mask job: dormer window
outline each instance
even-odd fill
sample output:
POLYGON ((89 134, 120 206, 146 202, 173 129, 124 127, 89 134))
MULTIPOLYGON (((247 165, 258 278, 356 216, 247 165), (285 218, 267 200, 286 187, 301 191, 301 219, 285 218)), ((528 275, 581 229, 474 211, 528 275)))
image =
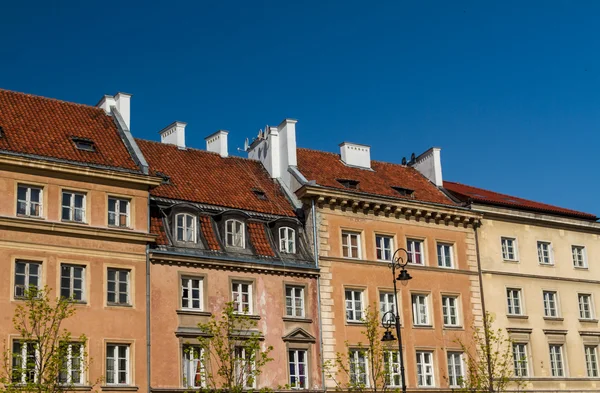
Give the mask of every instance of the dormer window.
POLYGON ((226 233, 226 245, 230 247, 245 248, 245 234, 244 223, 238 220, 231 219, 226 221, 225 225, 226 233))
POLYGON ((89 151, 93 152, 96 151, 94 142, 92 140, 85 138, 73 137, 72 140, 75 145, 76 148, 80 150, 89 151))
POLYGON ((266 193, 262 190, 257 188, 253 188, 252 191, 256 197, 260 200, 267 200, 267 198, 266 193))
POLYGON ((280 252, 285 253, 294 254, 296 253, 295 238, 295 230, 289 227, 281 227, 279 230, 280 252))
POLYGON ((337 182, 341 184, 346 188, 351 189, 358 189, 359 183, 359 181, 350 179, 336 179, 337 182))
POLYGON ((396 192, 402 196, 407 197, 414 197, 414 190, 409 189, 401 187, 395 186, 390 187, 393 188, 396 192))
POLYGON ((181 213, 176 215, 176 238, 178 242, 185 242, 196 243, 196 217, 190 214, 185 213, 181 213))

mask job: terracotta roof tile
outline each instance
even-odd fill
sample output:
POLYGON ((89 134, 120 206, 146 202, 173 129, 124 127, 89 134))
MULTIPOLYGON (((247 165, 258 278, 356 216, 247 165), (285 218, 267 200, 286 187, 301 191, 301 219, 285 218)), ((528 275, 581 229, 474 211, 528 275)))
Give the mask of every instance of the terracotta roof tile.
POLYGON ((153 196, 247 210, 263 213, 288 216, 295 216, 293 208, 276 182, 272 180, 259 161, 235 157, 224 158, 215 153, 190 148, 183 150, 174 145, 144 140, 136 140, 153 173, 160 172, 170 177, 168 184, 163 184, 150 191, 153 196), (266 200, 259 199, 252 189, 258 189, 264 191, 266 200))
POLYGON ((208 245, 208 248, 213 251, 220 251, 220 246, 218 242, 214 231, 214 227, 212 225, 211 218, 206 216, 200 216, 200 225, 202 233, 208 245))
POLYGON ((508 207, 526 210, 543 212, 544 213, 555 214, 596 221, 596 217, 594 214, 586 213, 533 201, 517 197, 499 193, 454 182, 444 181, 444 188, 461 200, 466 202, 473 201, 483 204, 508 207))
POLYGON ((65 160, 75 162, 137 171, 139 170, 122 141, 115 123, 112 118, 99 108, 0 89, 0 125, 2 132, 0 139, 0 151, 32 155, 65 160), (96 151, 93 152, 77 149, 72 140, 73 136, 93 141, 96 151))
POLYGON ((414 168, 396 164, 377 161, 371 161, 372 170, 356 168, 345 165, 340 159, 339 154, 300 148, 297 152, 298 168, 308 181, 315 180, 319 185, 327 187, 390 197, 451 205, 456 205, 453 201, 414 168), (335 179, 355 180, 359 182, 357 190, 351 190, 346 188, 335 179), (393 187, 400 187, 414 191, 414 198, 401 196, 393 187))
POLYGON ((263 256, 272 257, 276 256, 269 242, 267 237, 265 225, 260 223, 254 222, 249 222, 248 227, 251 242, 255 249, 257 254, 263 256))
POLYGON ((154 216, 151 216, 151 223, 150 230, 151 234, 159 235, 156 240, 156 244, 161 245, 168 245, 169 243, 168 239, 165 232, 162 220, 162 218, 154 216))

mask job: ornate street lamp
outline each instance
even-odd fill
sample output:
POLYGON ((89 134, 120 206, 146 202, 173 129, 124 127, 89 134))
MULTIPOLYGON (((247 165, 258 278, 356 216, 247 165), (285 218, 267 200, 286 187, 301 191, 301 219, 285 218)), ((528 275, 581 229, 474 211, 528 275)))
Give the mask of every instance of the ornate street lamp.
POLYGON ((405 268, 410 258, 407 250, 400 248, 395 251, 389 264, 392 271, 394 291, 395 310, 386 312, 382 318, 382 324, 386 330, 382 339, 385 342, 396 340, 390 329, 392 325, 395 325, 396 333, 398 337, 399 353, 401 379, 402 393, 406 393, 405 373, 402 348, 402 341, 399 315, 399 308, 397 294, 397 288, 396 281, 406 282, 412 278, 405 268), (396 276, 396 269, 401 269, 397 277, 396 276), (402 251, 406 256, 406 261, 401 255, 402 251))

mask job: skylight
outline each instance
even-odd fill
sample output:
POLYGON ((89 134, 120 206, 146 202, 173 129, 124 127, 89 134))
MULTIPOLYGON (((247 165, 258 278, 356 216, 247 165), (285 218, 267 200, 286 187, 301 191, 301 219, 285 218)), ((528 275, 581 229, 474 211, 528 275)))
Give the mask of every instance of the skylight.
POLYGON ((265 192, 262 190, 257 188, 253 188, 252 191, 258 199, 262 200, 266 200, 268 199, 265 192))
POLYGON ((414 197, 414 190, 402 187, 396 186, 391 186, 392 190, 393 189, 402 196, 410 197, 414 197))
POLYGON ((350 179, 337 179, 335 180, 346 188, 351 189, 358 189, 359 183, 359 181, 350 179))
POLYGON ((73 137, 72 140, 75 145, 77 149, 87 151, 95 152, 96 150, 94 142, 90 139, 85 138, 73 137))

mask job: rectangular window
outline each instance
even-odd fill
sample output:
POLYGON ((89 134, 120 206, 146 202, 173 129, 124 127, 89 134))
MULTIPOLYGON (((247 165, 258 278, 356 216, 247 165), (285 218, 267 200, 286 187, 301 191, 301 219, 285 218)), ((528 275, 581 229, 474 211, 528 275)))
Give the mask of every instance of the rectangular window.
POLYGON ((28 342, 15 340, 13 341, 12 356, 12 382, 24 384, 37 382, 38 372, 38 368, 36 367, 40 354, 37 348, 37 343, 33 342, 28 342))
POLYGON ((459 318, 458 303, 458 298, 455 296, 442 296, 443 321, 445 326, 459 326, 460 324, 459 318))
POLYGON ((439 267, 452 268, 454 267, 453 260, 453 247, 451 244, 439 243, 437 244, 438 264, 439 267))
POLYGON ((514 372, 515 376, 520 377, 528 377, 528 366, 527 345, 523 343, 513 343, 513 354, 514 372))
POLYGON ((504 260, 515 261, 517 260, 517 256, 516 239, 513 238, 503 237, 501 239, 502 252, 502 256, 504 260))
POLYGON ((113 197, 108 197, 108 225, 118 227, 130 227, 130 201, 126 199, 117 198, 113 197))
POLYGON ((286 316, 303 318, 305 316, 304 305, 304 287, 298 286, 286 286, 286 316))
POLYGON ((378 260, 390 261, 392 259, 393 245, 393 237, 389 236, 380 235, 376 235, 376 256, 378 260))
POLYGON ((108 268, 107 273, 107 301, 109 304, 122 305, 130 305, 130 298, 129 294, 130 286, 130 271, 125 269, 108 268))
POLYGON ((85 266, 66 264, 61 264, 61 287, 60 289, 61 297, 71 299, 77 302, 85 302, 85 266))
POLYGON ((280 252, 290 254, 296 254, 296 241, 295 230, 289 227, 281 227, 279 230, 279 248, 280 252))
POLYGON ((195 215, 184 213, 180 213, 175 216, 176 228, 176 240, 180 242, 192 243, 196 243, 196 222, 197 220, 195 215))
POLYGON ((27 291, 38 291, 41 287, 41 277, 42 271, 40 263, 36 262, 18 260, 15 264, 14 296, 16 298, 23 298, 27 296, 27 291))
POLYGON ((204 367, 203 352, 201 346, 188 345, 183 346, 183 355, 182 364, 183 368, 182 372, 183 376, 183 386, 187 388, 199 388, 204 387, 204 367))
POLYGON ((424 254, 423 241, 419 240, 411 239, 407 239, 408 262, 410 263, 420 265, 424 265, 424 254))
POLYGON ((84 375, 84 345, 81 343, 66 343, 61 349, 65 351, 61 355, 63 362, 59 375, 59 382, 63 384, 74 384, 76 385, 84 383, 83 379, 84 375))
POLYGON ((522 305, 521 300, 521 290, 517 289, 507 288, 507 295, 508 315, 523 315, 522 305))
POLYGON ((348 258, 352 258, 357 259, 361 257, 360 237, 360 233, 351 232, 347 232, 343 231, 342 234, 342 243, 343 257, 348 258))
POLYGON ((234 350, 235 362, 234 360, 235 383, 243 386, 247 388, 253 388, 255 385, 255 371, 253 358, 252 354, 250 350, 246 348, 241 346, 237 346, 234 350))
POLYGON ((349 352, 349 364, 350 368, 349 372, 350 376, 350 383, 354 385, 368 386, 368 371, 365 353, 363 350, 351 349, 349 352))
POLYGON ((289 382, 292 389, 308 389, 307 376, 308 375, 307 368, 307 350, 289 350, 288 352, 289 362, 290 378, 289 382))
POLYGON ((552 248, 551 243, 547 242, 538 241, 537 243, 538 259, 539 263, 545 265, 552 265, 553 263, 552 248))
POLYGON ((392 323, 394 322, 394 317, 396 313, 394 294, 393 292, 380 292, 380 317, 381 319, 385 318, 385 322, 392 323))
POLYGON ((549 347, 550 355, 550 359, 551 375, 554 377, 563 377, 564 375, 563 347, 560 345, 551 344, 549 347))
POLYGON ((239 248, 245 248, 245 227, 243 222, 231 219, 226 221, 225 225, 226 229, 226 242, 227 246, 239 248))
POLYGON ((428 310, 428 296, 420 294, 414 294, 410 297, 412 298, 413 318, 413 325, 422 325, 426 326, 430 325, 429 315, 428 310))
POLYGON ((233 308, 235 313, 244 314, 252 314, 252 284, 248 282, 232 282, 232 294, 233 308))
POLYGON ((543 291, 544 313, 545 317, 558 317, 558 309, 557 292, 553 291, 543 291))
POLYGON ((433 359, 433 353, 426 351, 417 351, 416 355, 417 357, 417 385, 420 387, 431 387, 435 386, 434 376, 433 359))
POLYGON ((31 217, 42 217, 42 188, 30 186, 23 185, 19 185, 17 192, 17 214, 26 216, 31 217))
POLYGON ((82 193, 73 192, 67 191, 62 191, 62 220, 69 221, 79 222, 81 223, 86 222, 86 203, 85 201, 86 195, 82 193))
POLYGON ((581 246, 572 246, 572 255, 573 263, 574 267, 579 268, 587 268, 587 263, 586 252, 585 247, 581 246))
POLYGON ((598 369, 597 352, 597 346, 585 346, 585 355, 586 361, 587 377, 598 377, 599 375, 598 369))
POLYGON ((399 388, 402 386, 401 374, 400 361, 400 356, 398 351, 385 351, 384 354, 384 362, 386 377, 386 383, 388 387, 392 387, 399 388))
POLYGON ((181 297, 181 305, 183 309, 187 309, 199 311, 203 311, 203 279, 201 278, 181 277, 181 288, 182 292, 181 297))
POLYGON ((349 290, 345 290, 346 313, 346 317, 347 321, 352 322, 358 322, 362 321, 363 315, 363 302, 362 298, 363 294, 363 291, 357 290, 349 290))
POLYGON ((127 344, 108 344, 106 350, 107 350, 106 359, 106 383, 110 385, 126 385, 130 384, 130 371, 129 367, 130 357, 130 346, 127 344))
POLYGON ((463 361, 462 357, 462 353, 458 352, 448 352, 447 356, 448 374, 448 378, 449 386, 453 388, 461 386, 463 382, 464 378, 463 361))
POLYGON ((594 318, 591 295, 589 294, 578 294, 579 311, 580 319, 586 319, 590 320, 594 318))

